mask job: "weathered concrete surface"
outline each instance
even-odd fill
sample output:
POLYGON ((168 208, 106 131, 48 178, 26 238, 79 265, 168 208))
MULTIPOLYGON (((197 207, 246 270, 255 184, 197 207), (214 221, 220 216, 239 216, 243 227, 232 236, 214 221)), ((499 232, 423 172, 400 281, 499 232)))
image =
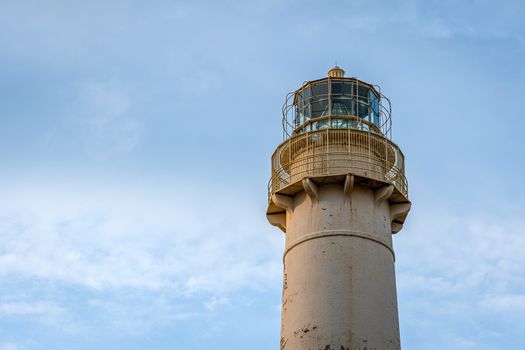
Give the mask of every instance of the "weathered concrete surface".
POLYGON ((281 343, 281 350, 349 350, 366 349, 389 350, 400 349, 396 290, 392 241, 391 212, 388 197, 392 189, 386 188, 376 190, 360 185, 344 186, 336 184, 319 186, 307 181, 302 183, 306 190, 292 197, 280 199, 286 210, 286 247, 284 257, 284 274, 281 343))

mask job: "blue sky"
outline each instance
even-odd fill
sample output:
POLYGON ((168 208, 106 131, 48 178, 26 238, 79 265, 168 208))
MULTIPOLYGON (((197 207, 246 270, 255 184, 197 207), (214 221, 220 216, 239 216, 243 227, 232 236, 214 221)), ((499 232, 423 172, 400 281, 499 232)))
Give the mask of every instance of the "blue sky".
POLYGON ((0 349, 273 349, 279 345, 283 234, 268 224, 264 214, 271 153, 282 138, 280 114, 285 95, 306 81, 323 77, 336 60, 350 75, 380 85, 393 104, 393 138, 405 152, 412 209, 403 231, 394 237, 402 347, 409 350, 525 348, 525 237, 524 140, 525 118, 522 82, 525 78, 525 4, 519 1, 261 1, 88 1, 0 1, 0 349))

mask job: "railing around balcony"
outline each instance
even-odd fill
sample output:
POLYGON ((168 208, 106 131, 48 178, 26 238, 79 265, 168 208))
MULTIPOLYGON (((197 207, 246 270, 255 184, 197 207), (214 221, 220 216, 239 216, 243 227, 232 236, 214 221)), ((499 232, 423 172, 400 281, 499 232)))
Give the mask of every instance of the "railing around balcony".
POLYGON ((404 197, 408 199, 408 185, 404 173, 404 157, 399 147, 381 134, 368 130, 350 128, 346 129, 326 128, 328 129, 305 132, 291 137, 279 145, 272 157, 272 174, 269 185, 269 196, 276 192, 296 183, 307 177, 317 177, 353 174, 361 177, 392 184, 404 197))

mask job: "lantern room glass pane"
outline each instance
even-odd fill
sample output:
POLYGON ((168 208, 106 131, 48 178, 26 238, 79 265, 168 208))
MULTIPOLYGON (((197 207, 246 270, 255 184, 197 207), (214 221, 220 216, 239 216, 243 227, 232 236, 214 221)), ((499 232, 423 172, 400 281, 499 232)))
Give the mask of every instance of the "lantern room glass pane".
POLYGON ((311 97, 313 98, 317 96, 318 97, 329 94, 328 93, 328 86, 326 81, 324 82, 318 83, 311 86, 311 97))
POLYGON ((298 109, 297 114, 297 123, 296 127, 302 124, 310 119, 310 105, 307 105, 302 108, 303 109, 298 109))
POLYGON ((323 116, 328 115, 328 86, 326 81, 312 85, 310 90, 311 94, 310 102, 311 110, 311 115, 310 113, 311 118, 317 118, 323 116))
POLYGON ((328 106, 328 98, 318 99, 314 97, 313 99, 312 97, 311 108, 311 117, 313 118, 317 118, 323 116, 327 114, 328 106))
POLYGON ((301 95, 304 101, 308 101, 310 97, 311 93, 310 95, 310 89, 311 88, 307 87, 306 88, 305 87, 301 93, 301 95))
POLYGON ((342 90, 342 94, 349 96, 350 96, 354 94, 353 90, 354 84, 352 81, 345 81, 343 84, 342 90))
POLYGON ((333 81, 331 87, 331 93, 332 95, 337 94, 342 94, 343 92, 343 82, 341 81, 333 81))
POLYGON ((333 119, 332 122, 332 128, 335 128, 344 129, 348 128, 348 120, 342 119, 333 119))
POLYGON ((328 79, 326 80, 312 83, 298 92, 295 98, 296 106, 295 113, 295 125, 297 132, 305 132, 329 128, 335 128, 340 129, 349 128, 353 128, 361 130, 368 130, 371 128, 362 122, 341 117, 358 117, 374 124, 380 128, 381 117, 380 110, 380 100, 379 96, 374 89, 367 85, 354 80, 346 80, 328 79), (318 118, 323 118, 330 116, 330 120, 318 120, 313 123, 307 125, 303 125, 318 118))
POLYGON ((367 103, 360 101, 359 100, 358 109, 358 117, 361 118, 368 120, 369 120, 369 106, 367 103))
POLYGON ((369 95, 369 91, 370 91, 369 87, 361 85, 359 85, 358 88, 358 94, 360 99, 363 98, 368 99, 369 95))
POLYGON ((344 96, 340 96, 342 97, 332 97, 332 115, 341 115, 348 116, 355 115, 355 103, 354 99, 344 96))
POLYGON ((331 84, 331 94, 334 95, 339 95, 339 94, 351 96, 352 94, 353 88, 352 88, 354 84, 352 81, 333 81, 331 84))
POLYGON ((379 127, 379 100, 376 94, 371 90, 370 91, 370 97, 371 105, 370 103, 371 108, 372 122, 373 123, 379 127))
POLYGON ((320 120, 318 126, 319 124, 319 129, 324 129, 329 128, 330 124, 329 126, 329 120, 320 120))

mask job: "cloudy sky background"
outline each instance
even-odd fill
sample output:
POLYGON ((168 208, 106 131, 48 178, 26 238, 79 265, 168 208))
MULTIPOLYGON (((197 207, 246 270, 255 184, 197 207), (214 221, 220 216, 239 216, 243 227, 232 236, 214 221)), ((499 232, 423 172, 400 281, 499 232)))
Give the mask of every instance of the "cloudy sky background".
POLYGON ((270 155, 281 140, 280 108, 286 94, 306 81, 323 77, 336 60, 350 75, 379 85, 393 103, 394 139, 405 152, 410 194, 414 205, 403 231, 394 238, 402 344, 405 350, 525 348, 525 224, 524 153, 525 105, 522 94, 525 77, 525 4, 519 1, 279 1, 275 0, 155 2, 121 1, 0 1, 0 350, 74 349, 276 349, 279 343, 283 234, 268 224, 264 216, 270 155))

